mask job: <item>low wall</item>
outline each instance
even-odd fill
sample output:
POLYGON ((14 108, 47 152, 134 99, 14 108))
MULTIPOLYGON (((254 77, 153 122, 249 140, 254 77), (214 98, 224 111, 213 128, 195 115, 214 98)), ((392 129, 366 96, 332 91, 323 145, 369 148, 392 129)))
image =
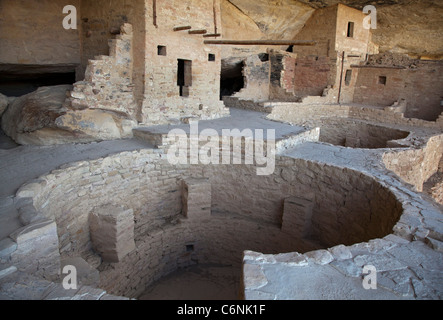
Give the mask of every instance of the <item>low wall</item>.
POLYGON ((409 126, 413 126, 439 129, 443 128, 443 118, 441 115, 435 122, 412 118, 405 118, 403 114, 398 112, 389 111, 379 108, 362 107, 349 105, 317 104, 289 103, 274 103, 272 111, 268 118, 274 120, 295 124, 308 124, 320 119, 331 118, 346 118, 390 124, 395 124, 409 126))
POLYGON ((418 192, 423 191, 423 185, 432 175, 438 171, 439 167, 439 163, 443 155, 443 135, 438 135, 430 138, 424 146, 424 147, 417 149, 397 150, 390 152, 386 152, 383 156, 383 161, 386 167, 395 173, 406 182, 413 185, 418 192))

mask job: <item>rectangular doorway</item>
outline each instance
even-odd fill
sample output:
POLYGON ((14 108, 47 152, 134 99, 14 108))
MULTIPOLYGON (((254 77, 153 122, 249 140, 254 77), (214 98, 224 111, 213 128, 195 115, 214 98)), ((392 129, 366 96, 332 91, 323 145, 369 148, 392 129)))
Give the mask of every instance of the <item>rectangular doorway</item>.
POLYGON ((193 61, 189 60, 178 59, 177 83, 177 84, 180 88, 180 96, 184 97, 188 97, 189 95, 189 89, 192 85, 192 62, 193 61))

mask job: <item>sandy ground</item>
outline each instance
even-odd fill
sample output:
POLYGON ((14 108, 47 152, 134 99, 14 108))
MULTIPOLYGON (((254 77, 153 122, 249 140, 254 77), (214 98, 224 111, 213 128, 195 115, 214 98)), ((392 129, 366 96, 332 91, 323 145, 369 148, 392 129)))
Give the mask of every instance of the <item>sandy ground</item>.
POLYGON ((141 300, 235 300, 239 299, 240 288, 239 285, 241 277, 241 268, 237 267, 217 265, 196 265, 179 270, 161 279, 148 288, 138 299, 141 300))

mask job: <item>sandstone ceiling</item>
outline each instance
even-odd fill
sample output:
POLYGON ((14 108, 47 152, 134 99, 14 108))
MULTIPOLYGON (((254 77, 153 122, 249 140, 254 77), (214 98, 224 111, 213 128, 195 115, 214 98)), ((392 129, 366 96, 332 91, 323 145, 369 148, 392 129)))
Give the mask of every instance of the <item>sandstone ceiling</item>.
MULTIPOLYGON (((343 0, 222 0, 222 15, 225 38, 236 39, 260 38, 265 39, 291 39, 302 28, 315 9, 341 3, 360 10, 366 5, 371 4, 377 8, 378 22, 378 29, 373 31, 373 40, 380 48, 380 52, 389 52, 404 53, 413 56, 422 56, 434 58, 443 58, 443 1, 439 0, 377 0, 373 1, 343 0)), ((231 56, 235 54, 225 52, 225 56, 231 56)))

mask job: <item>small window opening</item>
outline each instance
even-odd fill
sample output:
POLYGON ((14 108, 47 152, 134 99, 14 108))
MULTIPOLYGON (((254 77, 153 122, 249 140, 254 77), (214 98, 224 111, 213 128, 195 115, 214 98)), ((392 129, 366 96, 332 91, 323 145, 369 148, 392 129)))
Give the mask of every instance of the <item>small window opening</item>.
POLYGON ((216 60, 216 58, 215 54, 209 54, 208 57, 208 61, 212 62, 216 60))
POLYGON ((269 54, 265 53, 261 53, 259 54, 258 55, 259 59, 263 62, 269 61, 269 54))
POLYGON ((159 45, 158 48, 158 55, 162 56, 166 56, 167 55, 166 46, 163 46, 159 45))
POLYGON ((194 250, 194 245, 190 244, 191 245, 186 245, 186 252, 193 252, 194 250))
POLYGON ((345 83, 348 87, 350 85, 352 77, 352 70, 346 70, 345 79, 345 83))
POLYGON ((387 78, 385 77, 387 76, 379 76, 378 83, 382 85, 386 85, 387 78))
POLYGON ((348 22, 347 37, 352 38, 354 37, 354 22, 348 22))

